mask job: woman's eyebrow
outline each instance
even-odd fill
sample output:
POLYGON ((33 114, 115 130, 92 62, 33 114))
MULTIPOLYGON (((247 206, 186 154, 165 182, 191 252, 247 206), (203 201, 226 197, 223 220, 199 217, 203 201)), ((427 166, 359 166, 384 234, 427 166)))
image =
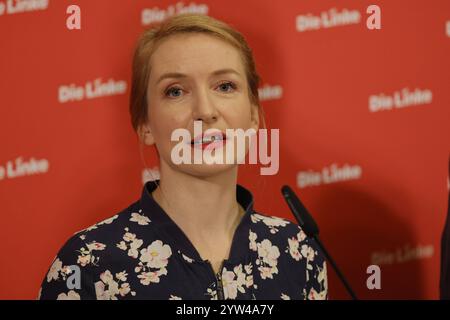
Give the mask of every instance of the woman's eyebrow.
MULTIPOLYGON (((187 75, 182 73, 174 72, 170 72, 164 74, 159 77, 156 83, 157 84, 163 80, 169 78, 185 78, 189 76, 187 75)), ((237 71, 233 69, 229 68, 225 69, 223 69, 217 70, 211 73, 211 76, 215 76, 229 73, 233 73, 239 76, 241 76, 241 74, 237 71)))
POLYGON ((235 70, 231 68, 226 68, 228 69, 223 69, 217 70, 211 73, 212 76, 220 75, 229 73, 233 73, 239 76, 241 76, 241 74, 235 70))

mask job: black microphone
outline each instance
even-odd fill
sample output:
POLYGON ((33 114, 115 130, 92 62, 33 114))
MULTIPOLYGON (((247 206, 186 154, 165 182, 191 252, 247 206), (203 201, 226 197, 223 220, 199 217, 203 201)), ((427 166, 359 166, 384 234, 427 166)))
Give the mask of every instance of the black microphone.
POLYGON ((316 242, 324 255, 329 262, 350 295, 354 300, 358 300, 354 292, 341 272, 334 261, 328 253, 319 238, 319 229, 316 223, 311 215, 293 191, 289 186, 286 185, 282 187, 281 191, 289 207, 297 221, 299 225, 308 237, 313 238, 316 242))

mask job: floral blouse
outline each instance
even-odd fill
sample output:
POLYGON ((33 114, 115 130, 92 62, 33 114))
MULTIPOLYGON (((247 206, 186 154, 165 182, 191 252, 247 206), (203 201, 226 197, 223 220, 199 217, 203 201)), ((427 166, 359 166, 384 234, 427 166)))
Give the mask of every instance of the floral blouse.
POLYGON ((151 180, 144 185, 141 198, 119 213, 72 236, 59 251, 42 283, 38 299, 93 299, 106 300, 129 299, 211 299, 327 299, 327 274, 325 261, 314 240, 308 238, 299 226, 285 219, 261 214, 254 211, 252 193, 237 184, 237 201, 246 211, 235 232, 228 259, 223 261, 220 271, 216 275, 209 260, 204 260, 184 233, 152 197, 151 193, 157 186, 151 180))

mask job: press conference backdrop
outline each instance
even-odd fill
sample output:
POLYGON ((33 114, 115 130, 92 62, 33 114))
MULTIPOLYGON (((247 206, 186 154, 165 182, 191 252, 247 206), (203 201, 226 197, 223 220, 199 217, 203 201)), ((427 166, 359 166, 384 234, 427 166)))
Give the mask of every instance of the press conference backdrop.
MULTIPOLYGON (((445 0, 359 1, 263 1, 259 0, 227 1, 75 0, 0 0, 0 135, 1 139, 0 164, 0 299, 35 299, 44 275, 58 249, 74 232, 113 215, 139 198, 143 182, 158 177, 158 162, 154 148, 145 149, 142 161, 136 136, 131 127, 128 111, 132 52, 136 39, 142 31, 174 14, 189 12, 205 14, 229 22, 244 34, 253 50, 262 81, 259 92, 268 127, 280 129, 280 164, 278 174, 262 176, 257 165, 242 165, 238 182, 254 191, 257 211, 293 220, 280 194, 282 184, 292 185, 320 225, 322 239, 360 297, 368 299, 438 298, 440 241, 447 205, 447 166, 450 142, 450 2, 445 0), (366 270, 371 265, 379 266, 381 289, 369 289, 366 282, 372 273, 366 270), (72 19, 79 9, 81 29, 71 29, 72 19), (372 13, 379 14, 380 29, 374 28, 372 13)), ((346 292, 329 268, 330 299, 347 298, 346 292)))

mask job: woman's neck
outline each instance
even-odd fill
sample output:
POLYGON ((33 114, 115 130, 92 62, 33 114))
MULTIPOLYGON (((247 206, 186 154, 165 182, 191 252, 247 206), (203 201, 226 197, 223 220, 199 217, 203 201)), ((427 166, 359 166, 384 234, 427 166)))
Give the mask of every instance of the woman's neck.
POLYGON ((196 177, 179 171, 175 171, 166 164, 161 162, 159 187, 153 192, 153 196, 158 203, 186 234, 193 243, 199 243, 203 241, 212 241, 219 238, 223 241, 232 240, 232 237, 242 217, 243 213, 236 199, 237 165, 216 175, 207 177, 196 177))

